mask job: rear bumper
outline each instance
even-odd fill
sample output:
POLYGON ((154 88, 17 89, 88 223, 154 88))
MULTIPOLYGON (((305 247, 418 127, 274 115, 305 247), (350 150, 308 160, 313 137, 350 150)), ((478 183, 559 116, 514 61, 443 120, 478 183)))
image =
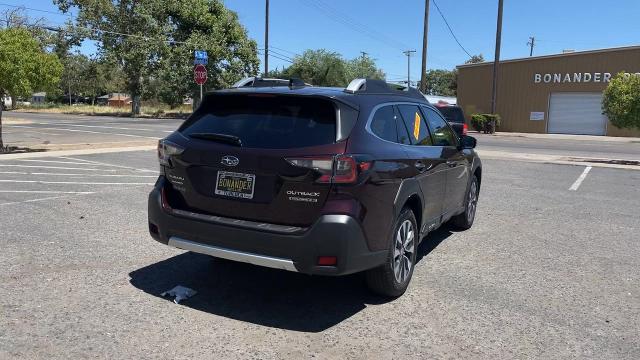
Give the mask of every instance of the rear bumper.
POLYGON ((344 275, 370 269, 383 264, 386 259, 387 251, 370 252, 360 223, 349 215, 323 215, 309 228, 299 228, 250 222, 179 212, 164 209, 159 188, 162 184, 161 180, 158 186, 149 194, 148 215, 151 236, 156 240, 164 244, 187 250, 236 261, 309 274, 332 275, 344 275), (319 256, 337 256, 337 266, 317 266, 319 256))

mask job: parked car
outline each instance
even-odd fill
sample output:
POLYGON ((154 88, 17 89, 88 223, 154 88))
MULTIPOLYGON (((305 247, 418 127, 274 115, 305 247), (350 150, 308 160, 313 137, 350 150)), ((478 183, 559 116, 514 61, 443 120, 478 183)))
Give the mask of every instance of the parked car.
POLYGON ((425 235, 448 221, 458 228, 469 229, 474 221, 482 175, 481 162, 474 150, 476 142, 472 137, 458 138, 439 112, 416 89, 394 90, 383 81, 356 79, 345 89, 293 86, 260 88, 246 87, 209 92, 199 107, 175 132, 159 142, 158 151, 161 173, 149 196, 148 217, 150 234, 157 241, 178 248, 226 259, 308 274, 342 275, 365 271, 368 286, 379 294, 395 297, 405 293, 417 261, 418 245, 425 235))
POLYGON ((441 112, 448 122, 451 127, 455 130, 459 137, 467 136, 468 130, 468 126, 466 123, 464 113, 461 107, 456 105, 452 105, 444 102, 440 102, 435 104, 436 108, 441 112))

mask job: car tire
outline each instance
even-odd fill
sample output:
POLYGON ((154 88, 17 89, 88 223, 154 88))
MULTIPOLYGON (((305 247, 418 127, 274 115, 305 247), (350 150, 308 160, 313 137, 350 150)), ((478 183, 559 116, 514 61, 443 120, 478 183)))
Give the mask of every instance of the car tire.
POLYGON ((411 279, 415 265, 419 233, 414 213, 410 208, 404 208, 394 223, 387 260, 384 265, 370 270, 366 272, 366 281, 369 289, 378 294, 389 297, 397 297, 403 294, 406 290, 411 279))
POLYGON ((478 199, 479 191, 479 183, 477 178, 474 174, 469 188, 465 197, 465 211, 462 213, 452 218, 451 223, 454 226, 460 229, 465 230, 471 228, 474 222, 478 199))

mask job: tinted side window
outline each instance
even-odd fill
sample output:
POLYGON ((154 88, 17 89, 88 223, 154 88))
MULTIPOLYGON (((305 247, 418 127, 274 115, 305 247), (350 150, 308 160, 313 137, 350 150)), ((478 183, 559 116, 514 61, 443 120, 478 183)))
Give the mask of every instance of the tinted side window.
POLYGON ((374 134, 383 139, 389 141, 394 142, 398 142, 398 137, 397 135, 395 115, 393 106, 390 105, 379 108, 375 113, 370 125, 371 130, 374 134))
POLYGON ((423 107, 429 128, 431 132, 433 139, 434 145, 439 146, 457 146, 456 136, 439 113, 430 108, 423 107))
POLYGON ((437 108, 442 114, 446 119, 448 122, 464 123, 465 121, 463 113, 460 107, 454 106, 442 106, 444 107, 439 107, 437 108))
POLYGON ((430 136, 429 135, 429 131, 424 121, 423 116, 417 105, 398 105, 398 108, 410 137, 412 145, 432 145, 430 136))

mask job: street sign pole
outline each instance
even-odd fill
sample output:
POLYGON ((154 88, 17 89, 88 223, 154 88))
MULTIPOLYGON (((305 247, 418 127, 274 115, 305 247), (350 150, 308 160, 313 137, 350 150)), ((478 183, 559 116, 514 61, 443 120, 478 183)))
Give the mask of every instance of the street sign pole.
POLYGON ((206 51, 196 50, 194 53, 194 79, 197 84, 200 85, 200 102, 202 102, 203 96, 203 85, 205 81, 206 83, 207 78, 205 65, 209 64, 208 63, 208 55, 206 51))

